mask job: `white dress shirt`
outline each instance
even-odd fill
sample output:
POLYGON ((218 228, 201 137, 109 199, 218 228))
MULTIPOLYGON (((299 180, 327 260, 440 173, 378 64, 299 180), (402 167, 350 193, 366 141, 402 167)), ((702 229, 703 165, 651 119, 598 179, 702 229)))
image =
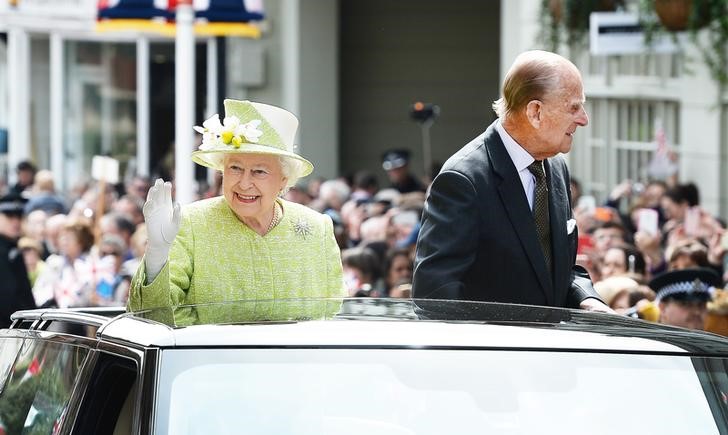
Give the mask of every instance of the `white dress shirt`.
POLYGON ((530 208, 533 210, 535 186, 535 177, 527 167, 536 160, 510 136, 503 127, 499 119, 496 124, 496 129, 519 175, 530 208))

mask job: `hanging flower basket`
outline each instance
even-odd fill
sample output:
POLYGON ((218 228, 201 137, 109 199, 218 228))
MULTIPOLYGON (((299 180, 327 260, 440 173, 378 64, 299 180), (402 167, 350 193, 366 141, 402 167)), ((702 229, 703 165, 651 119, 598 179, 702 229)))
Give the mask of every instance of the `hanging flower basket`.
POLYGON ((664 28, 674 32, 685 31, 691 28, 698 29, 707 25, 710 19, 709 3, 704 1, 684 0, 654 0, 654 10, 664 28))

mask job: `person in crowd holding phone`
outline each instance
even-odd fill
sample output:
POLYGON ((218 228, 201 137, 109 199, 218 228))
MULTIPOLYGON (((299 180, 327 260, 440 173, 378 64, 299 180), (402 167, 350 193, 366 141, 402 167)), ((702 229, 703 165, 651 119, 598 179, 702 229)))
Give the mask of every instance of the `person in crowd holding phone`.
POLYGON ((314 165, 293 151, 293 142, 298 124, 296 117, 284 109, 260 103, 227 99, 224 103, 226 116, 222 124, 216 114, 195 130, 203 134, 202 145, 191 155, 194 162, 222 172, 222 195, 192 203, 183 209, 172 201, 172 184, 158 179, 150 190, 143 209, 148 235, 148 243, 143 260, 133 279, 128 304, 129 310, 136 311, 159 307, 171 308, 172 316, 163 320, 178 325, 252 319, 283 319, 324 316, 338 310, 336 303, 319 302, 277 305, 275 301, 283 299, 345 296, 340 250, 335 241, 332 219, 301 205, 284 200, 282 196, 298 179, 311 173, 314 165), (275 302, 255 304, 237 304, 241 311, 227 311, 221 306, 189 306, 195 304, 246 300, 275 302))

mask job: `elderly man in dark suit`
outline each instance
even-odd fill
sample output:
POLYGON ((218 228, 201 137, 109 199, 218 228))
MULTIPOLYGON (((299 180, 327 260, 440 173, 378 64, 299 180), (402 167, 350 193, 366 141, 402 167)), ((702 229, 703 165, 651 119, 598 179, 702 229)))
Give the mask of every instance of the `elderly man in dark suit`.
POLYGON ((425 298, 477 300, 576 308, 612 312, 599 298, 585 270, 576 264, 577 230, 571 212, 568 167, 558 154, 570 151, 575 130, 588 124, 581 74, 571 62, 556 54, 543 51, 528 51, 519 55, 505 77, 502 97, 492 105, 499 117, 486 131, 459 150, 447 161, 433 183, 427 199, 418 240, 413 284, 414 298, 425 298))

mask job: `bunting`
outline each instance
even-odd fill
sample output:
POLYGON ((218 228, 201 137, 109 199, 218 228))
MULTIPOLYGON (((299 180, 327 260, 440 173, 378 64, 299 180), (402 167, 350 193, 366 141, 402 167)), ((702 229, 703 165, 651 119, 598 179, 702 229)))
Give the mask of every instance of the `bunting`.
MULTIPOLYGON (((174 37, 176 30, 174 23, 177 4, 177 0, 98 0, 97 31, 104 32, 137 31, 154 33, 170 37, 174 37)), ((195 19, 194 28, 195 34, 202 36, 235 36, 253 38, 260 38, 260 29, 253 23, 264 19, 262 7, 262 0, 194 0, 193 5, 195 13, 195 19)))

